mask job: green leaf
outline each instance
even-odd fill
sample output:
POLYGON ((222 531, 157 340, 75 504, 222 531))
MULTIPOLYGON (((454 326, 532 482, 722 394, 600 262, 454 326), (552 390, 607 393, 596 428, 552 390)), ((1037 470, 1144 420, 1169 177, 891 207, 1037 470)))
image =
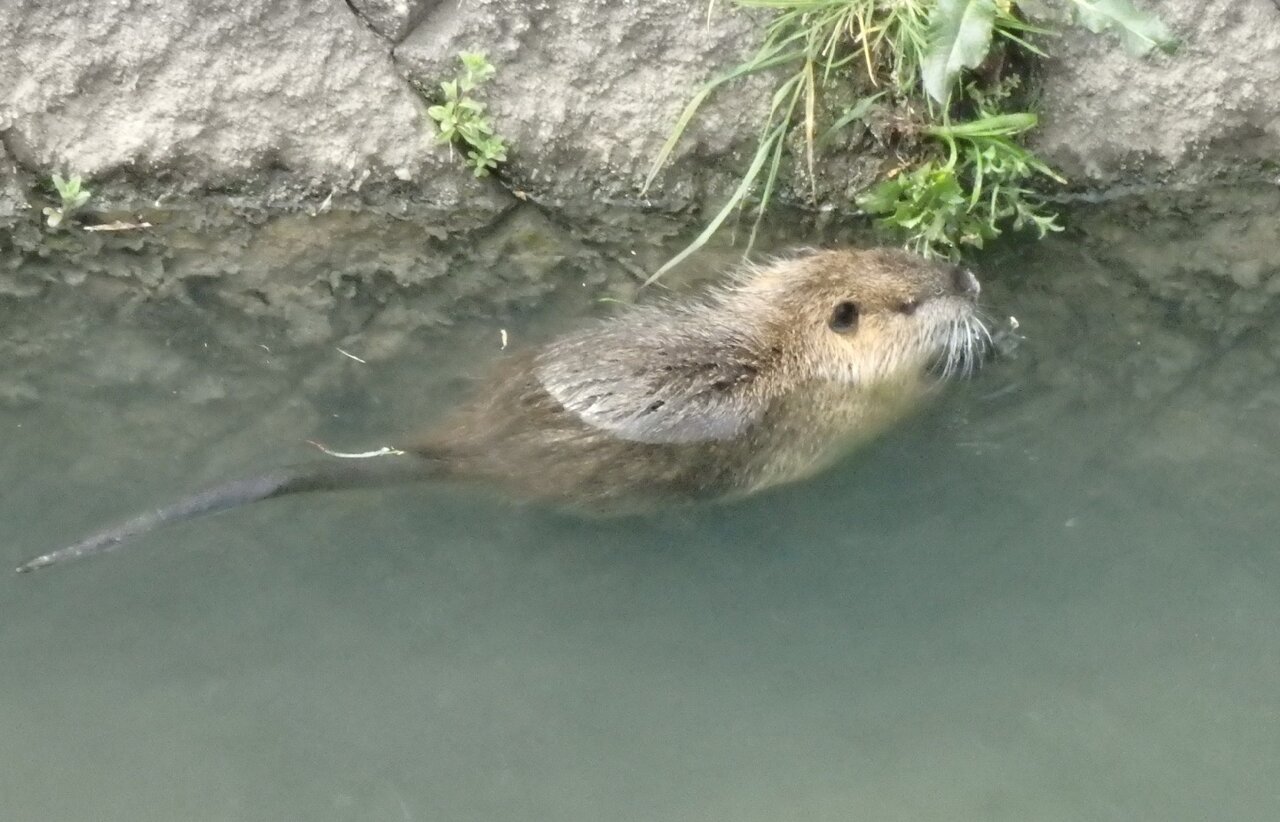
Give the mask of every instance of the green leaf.
POLYGON ((473 85, 483 82, 492 77, 496 70, 487 60, 487 55, 483 52, 461 52, 459 56, 465 71, 473 85))
POLYGON ((939 0, 930 19, 929 44, 922 62, 922 81, 927 94, 940 104, 945 104, 962 69, 978 67, 986 57, 989 51, 996 13, 995 0, 939 0))
POLYGON ((1142 11, 1134 7, 1130 0, 1072 0, 1077 9, 1079 21, 1093 33, 1112 31, 1118 34, 1127 50, 1137 56, 1145 56, 1155 49, 1170 53, 1176 50, 1178 43, 1162 20, 1153 13, 1142 11))
POLYGON ((870 214, 883 214, 892 212, 896 209, 903 190, 900 178, 892 178, 879 183, 863 194, 856 198, 856 203, 866 212, 870 214))
POLYGON ((60 174, 54 173, 52 176, 52 182, 55 189, 63 200, 68 200, 73 198, 79 190, 80 184, 80 179, 78 175, 73 175, 68 179, 64 179, 60 174))
POLYGON ((925 127, 924 132, 933 136, 957 138, 989 138, 1013 136, 1034 128, 1038 122, 1037 114, 1029 112, 1016 112, 999 115, 993 115, 972 121, 925 127))

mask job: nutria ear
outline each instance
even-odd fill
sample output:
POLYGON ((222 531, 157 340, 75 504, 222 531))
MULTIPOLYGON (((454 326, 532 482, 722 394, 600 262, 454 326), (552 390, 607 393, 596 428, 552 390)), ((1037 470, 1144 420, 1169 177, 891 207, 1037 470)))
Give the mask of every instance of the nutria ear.
POLYGON ((725 330, 674 324, 668 314, 661 323, 647 323, 645 311, 552 342, 539 356, 534 370, 543 388, 562 406, 585 423, 623 439, 646 443, 684 443, 730 439, 741 434, 764 413, 765 399, 760 391, 761 367, 740 329, 725 330))

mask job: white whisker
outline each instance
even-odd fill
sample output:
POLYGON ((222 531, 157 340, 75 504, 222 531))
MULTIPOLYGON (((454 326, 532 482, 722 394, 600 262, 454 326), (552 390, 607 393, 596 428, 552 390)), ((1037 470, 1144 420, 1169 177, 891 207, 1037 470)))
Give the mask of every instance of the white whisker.
POLYGON ((946 380, 956 376, 969 377, 974 374, 985 355, 993 346, 993 338, 986 324, 977 313, 950 317, 934 326, 933 339, 924 341, 922 345, 933 348, 935 358, 933 372, 939 380, 946 380))

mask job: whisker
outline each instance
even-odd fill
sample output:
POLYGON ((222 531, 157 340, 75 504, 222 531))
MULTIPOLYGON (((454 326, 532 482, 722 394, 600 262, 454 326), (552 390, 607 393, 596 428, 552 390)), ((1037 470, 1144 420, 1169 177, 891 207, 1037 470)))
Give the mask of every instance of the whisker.
POLYGON ((939 381, 958 377, 969 378, 976 372, 987 351, 994 347, 993 339, 986 322, 976 313, 952 317, 935 327, 931 344, 935 353, 936 363, 932 370, 939 381))
POLYGON ((935 324, 931 336, 917 342, 922 355, 933 360, 928 370, 937 381, 944 381, 957 377, 970 378, 976 373, 988 352, 995 348, 994 338, 987 323, 976 310, 970 313, 950 317, 935 324))
POLYGON ((958 318, 952 318, 949 324, 948 335, 947 360, 944 372, 944 377, 949 378, 956 372, 958 361, 958 338, 960 322, 958 318))
POLYGON ((984 348, 993 346, 994 342, 988 326, 979 318, 975 317, 975 322, 984 340, 984 348))

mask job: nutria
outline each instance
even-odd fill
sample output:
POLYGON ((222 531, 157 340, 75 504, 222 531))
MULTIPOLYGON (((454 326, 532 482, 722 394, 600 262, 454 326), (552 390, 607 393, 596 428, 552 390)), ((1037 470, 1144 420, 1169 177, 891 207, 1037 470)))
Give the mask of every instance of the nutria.
POLYGON ((750 266, 699 298, 639 306, 504 362, 480 387, 478 393, 427 434, 373 459, 312 462, 222 484, 22 564, 21 572, 105 550, 160 525, 281 495, 419 480, 480 481, 519 497, 603 512, 626 512, 690 501, 736 497, 813 473, 856 443, 872 437, 907 412, 938 379, 971 368, 990 339, 974 308, 980 285, 970 272, 893 249, 809 251, 761 266, 750 266))

